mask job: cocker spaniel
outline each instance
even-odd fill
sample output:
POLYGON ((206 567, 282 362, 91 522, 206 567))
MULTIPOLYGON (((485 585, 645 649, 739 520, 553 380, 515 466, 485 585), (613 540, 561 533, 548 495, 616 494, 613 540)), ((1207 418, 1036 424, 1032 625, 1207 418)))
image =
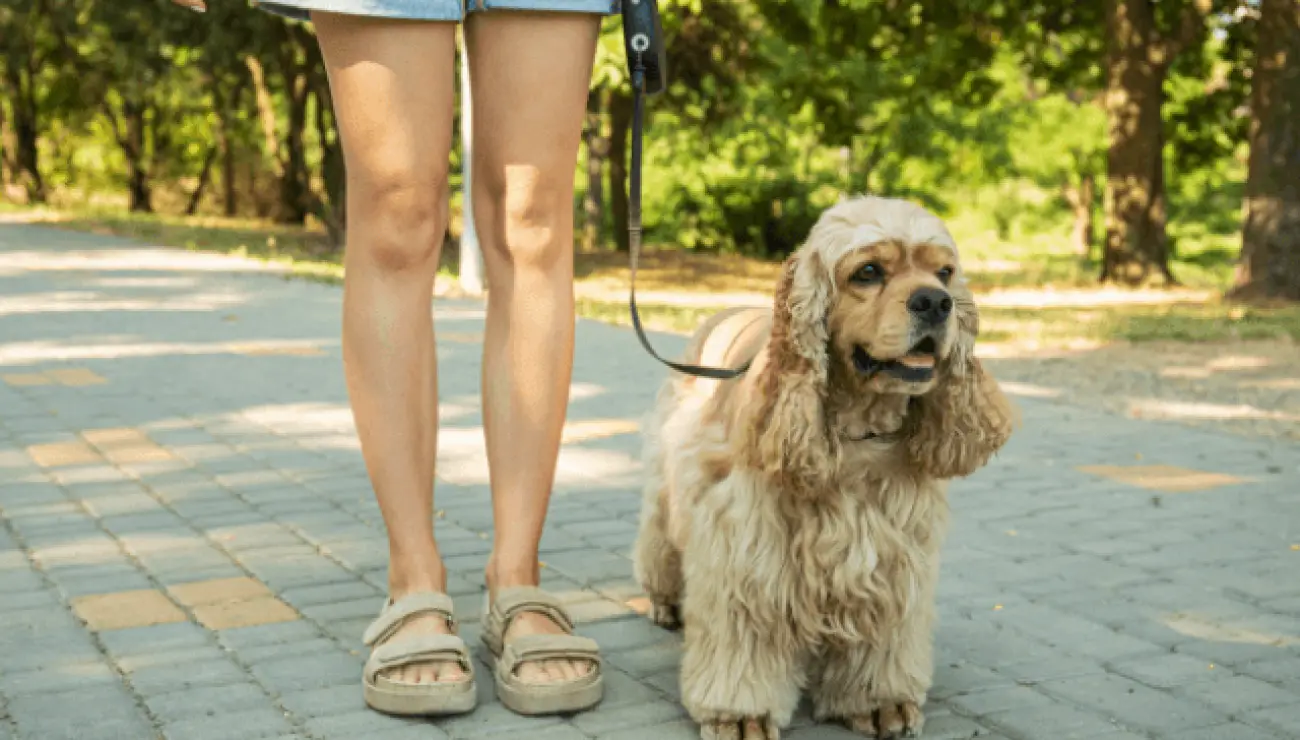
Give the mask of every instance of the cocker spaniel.
POLYGON ((731 382, 677 376, 664 385, 647 430, 647 484, 635 557, 636 576, 650 598, 652 619, 669 629, 685 623, 680 696, 705 738, 776 739, 807 690, 818 720, 837 720, 866 736, 889 738, 918 734, 932 674, 932 627, 939 552, 948 514, 945 479, 971 474, 1008 440, 1015 423, 1014 410, 973 354, 979 316, 960 266, 954 241, 940 219, 908 201, 868 197, 845 200, 822 214, 806 243, 785 262, 772 310, 738 309, 715 315, 696 333, 685 355, 689 362, 732 366, 753 359, 749 374, 731 382))

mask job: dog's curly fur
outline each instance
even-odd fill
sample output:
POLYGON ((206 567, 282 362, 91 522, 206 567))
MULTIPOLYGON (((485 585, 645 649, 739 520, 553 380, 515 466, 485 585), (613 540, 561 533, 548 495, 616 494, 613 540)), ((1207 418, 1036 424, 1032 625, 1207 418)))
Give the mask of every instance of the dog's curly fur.
POLYGON ((893 737, 918 732, 932 673, 932 620, 939 551, 948 513, 944 480, 976 471, 1006 442, 1014 425, 1014 410, 972 353, 979 320, 950 235, 937 217, 906 201, 866 197, 841 202, 823 214, 804 245, 786 261, 772 310, 730 310, 713 317, 696 333, 686 354, 690 362, 733 365, 752 358, 751 372, 734 382, 676 376, 664 385, 647 430, 648 481, 635 555, 637 577, 652 602, 652 618, 665 627, 685 626, 681 700, 708 738, 775 738, 790 720, 802 692, 809 691, 817 719, 835 719, 868 736, 893 737), (933 376, 919 381, 866 372, 855 360, 856 350, 885 361, 907 357, 922 329, 907 300, 920 288, 943 291, 953 300, 951 314, 924 329, 936 344, 933 376), (879 282, 858 279, 866 262, 885 274, 879 282))

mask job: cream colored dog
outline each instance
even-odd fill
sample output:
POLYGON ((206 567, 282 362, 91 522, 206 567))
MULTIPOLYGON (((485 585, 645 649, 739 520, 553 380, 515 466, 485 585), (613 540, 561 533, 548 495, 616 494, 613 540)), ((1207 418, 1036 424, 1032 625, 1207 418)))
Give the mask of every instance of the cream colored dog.
POLYGON ((972 352, 979 320, 951 236, 938 218, 910 202, 870 197, 845 201, 823 213, 804 246, 786 261, 772 310, 731 310, 715 316, 696 334, 687 352, 687 362, 732 366, 753 359, 748 375, 729 382, 675 376, 663 388, 647 432, 648 482, 635 556, 637 577, 652 601, 652 619, 666 627, 686 626, 680 692, 704 738, 775 738, 790 720, 803 690, 811 694, 816 718, 838 720, 866 736, 889 738, 919 733, 932 672, 932 626, 939 551, 948 515, 944 479, 971 474, 1007 441, 1013 426, 1013 410, 972 352))

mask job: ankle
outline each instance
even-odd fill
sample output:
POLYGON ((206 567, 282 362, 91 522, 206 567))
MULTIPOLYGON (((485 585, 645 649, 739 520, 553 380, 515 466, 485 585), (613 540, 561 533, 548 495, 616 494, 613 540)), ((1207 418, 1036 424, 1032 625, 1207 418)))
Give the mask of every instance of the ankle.
POLYGON ((531 562, 509 565, 499 564, 494 560, 490 560, 485 571, 485 579, 490 593, 494 596, 498 589, 522 586, 538 586, 540 582, 540 564, 535 557, 531 562))
POLYGON ((399 557, 395 552, 390 557, 390 561, 388 578, 390 599, 396 600, 412 593, 430 592, 445 593, 447 586, 447 573, 436 551, 431 555, 416 559, 399 557))

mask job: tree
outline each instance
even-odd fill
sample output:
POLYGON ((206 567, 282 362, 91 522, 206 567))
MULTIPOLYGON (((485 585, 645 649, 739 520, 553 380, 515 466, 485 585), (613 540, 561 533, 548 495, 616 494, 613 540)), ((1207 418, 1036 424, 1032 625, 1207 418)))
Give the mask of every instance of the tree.
POLYGON ((1106 229, 1101 278, 1131 285, 1141 284, 1158 275, 1170 284, 1177 282, 1168 267, 1167 200, 1165 192, 1163 115, 1164 84, 1173 60, 1203 35, 1210 0, 1194 0, 1185 4, 1178 16, 1178 31, 1171 35, 1160 31, 1154 0, 1107 0, 1105 13, 1107 45, 1106 66, 1106 107, 1109 119, 1109 146, 1107 157, 1106 229))
POLYGON ((1250 150, 1246 188, 1242 250, 1233 295, 1240 298, 1300 300, 1300 3, 1296 0, 1260 0, 1254 71, 1252 76, 1250 150))
POLYGON ((46 16, 34 3, 0 4, 0 82, 7 90, 8 111, 0 110, 0 134, 4 134, 0 144, 11 180, 22 187, 29 202, 44 202, 48 194, 41 170, 38 140, 42 130, 41 113, 40 76, 52 54, 46 16))

